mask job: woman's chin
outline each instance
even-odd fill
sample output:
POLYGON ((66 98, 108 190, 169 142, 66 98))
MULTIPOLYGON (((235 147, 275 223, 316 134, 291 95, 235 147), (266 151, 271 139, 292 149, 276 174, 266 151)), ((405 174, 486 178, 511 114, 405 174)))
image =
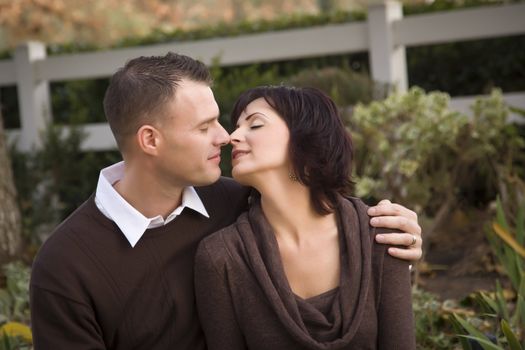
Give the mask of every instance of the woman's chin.
POLYGON ((251 180, 252 176, 244 172, 237 170, 234 167, 232 170, 232 175, 233 179, 237 181, 239 183, 246 186, 252 186, 252 182, 251 180))

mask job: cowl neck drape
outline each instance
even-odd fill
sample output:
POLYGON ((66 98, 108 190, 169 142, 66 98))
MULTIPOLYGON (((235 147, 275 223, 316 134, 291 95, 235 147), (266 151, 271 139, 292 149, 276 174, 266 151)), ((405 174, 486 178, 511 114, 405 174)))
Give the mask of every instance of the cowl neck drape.
POLYGON ((236 223, 246 252, 245 258, 268 302, 282 324, 292 337, 307 349, 339 349, 349 344, 356 333, 364 316, 366 300, 371 281, 371 251, 372 247, 369 222, 365 204, 356 199, 339 197, 336 212, 340 242, 341 274, 339 288, 305 300, 294 294, 285 275, 275 235, 262 210, 259 198, 253 200, 247 214, 242 214, 236 223), (331 298, 331 304, 322 310, 318 309, 319 301, 310 299, 331 298))

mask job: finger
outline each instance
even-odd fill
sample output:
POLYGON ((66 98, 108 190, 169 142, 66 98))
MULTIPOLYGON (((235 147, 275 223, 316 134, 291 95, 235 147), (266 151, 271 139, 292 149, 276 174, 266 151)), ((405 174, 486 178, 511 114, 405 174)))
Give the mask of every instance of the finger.
POLYGON ((406 249, 390 247, 389 249, 388 247, 388 253, 393 257, 405 260, 416 261, 420 259, 422 255, 422 250, 419 248, 406 249))
POLYGON ((416 247, 421 247, 421 238, 416 235, 405 233, 392 233, 390 234, 380 234, 376 235, 376 241, 379 243, 393 245, 411 247, 409 248, 416 247), (414 244, 413 244, 415 236, 416 240, 414 244))
POLYGON ((391 204, 391 201, 387 199, 385 199, 381 200, 377 205, 379 206, 380 205, 384 205, 391 204))
POLYGON ((420 237, 421 235, 421 228, 418 224, 416 220, 410 219, 400 216, 382 216, 378 217, 374 217, 370 220, 371 226, 377 227, 395 229, 402 231, 406 233, 414 234, 420 237))
POLYGON ((380 204, 383 202, 387 202, 387 200, 383 200, 377 206, 369 207, 368 214, 372 216, 401 216, 417 220, 417 214, 413 211, 401 205, 394 203, 390 203, 388 200, 388 203, 380 204))

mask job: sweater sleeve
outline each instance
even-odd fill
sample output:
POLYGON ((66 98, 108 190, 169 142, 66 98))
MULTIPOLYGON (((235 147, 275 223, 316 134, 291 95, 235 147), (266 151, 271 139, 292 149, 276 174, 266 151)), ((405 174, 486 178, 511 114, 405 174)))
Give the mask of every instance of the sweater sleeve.
POLYGON ((410 275, 409 266, 409 262, 398 259, 391 256, 385 252, 384 257, 381 281, 381 291, 378 314, 378 349, 386 350, 391 349, 402 349, 407 350, 416 349, 414 324, 412 306, 410 275))
POLYGON ((93 310, 86 305, 72 300, 51 291, 32 285, 30 291, 31 305, 31 325, 35 350, 57 349, 96 350, 106 349, 93 310))
POLYGON ((233 302, 229 288, 228 277, 224 265, 220 268, 215 266, 213 257, 208 250, 204 240, 200 245, 197 251, 195 263, 195 286, 198 315, 204 331, 207 345, 209 350, 230 350, 247 349, 242 332, 238 324, 235 313, 233 302))

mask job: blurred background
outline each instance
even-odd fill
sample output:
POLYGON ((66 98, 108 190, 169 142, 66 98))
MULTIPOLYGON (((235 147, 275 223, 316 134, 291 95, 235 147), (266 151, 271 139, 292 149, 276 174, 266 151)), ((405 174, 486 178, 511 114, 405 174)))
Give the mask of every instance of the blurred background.
MULTIPOLYGON (((271 20, 281 17, 299 15, 314 15, 335 11, 362 11, 374 1, 354 0, 289 0, 285 1, 269 0, 215 0, 195 1, 149 0, 145 1, 135 0, 93 0, 88 2, 76 0, 3 0, 0 3, 0 49, 12 48, 26 40, 40 40, 48 44, 63 44, 72 42, 100 47, 106 47, 117 44, 125 38, 148 36, 155 32, 168 32, 176 30, 189 30, 222 23, 230 24, 248 21, 271 20)), ((404 0, 403 4, 425 4, 431 1, 417 0, 404 0)))
MULTIPOLYGON (((100 168, 121 160, 104 118, 102 103, 109 76, 128 59, 141 54, 165 54, 169 49, 197 57, 209 65, 215 80, 213 89, 221 110, 221 122, 229 128, 228 115, 237 96, 245 89, 263 84, 288 84, 320 87, 336 101, 356 147, 354 177, 357 195, 371 205, 385 197, 417 211, 424 234, 424 257, 413 268, 413 293, 419 349, 525 349, 525 122, 525 1, 449 0, 399 2, 336 0, 205 0, 201 1, 143 0, 0 0, 0 294, 0 349, 31 349, 27 288, 32 259, 53 228, 93 193, 100 168)), ((229 156, 223 156, 223 174, 230 174, 229 156)))

